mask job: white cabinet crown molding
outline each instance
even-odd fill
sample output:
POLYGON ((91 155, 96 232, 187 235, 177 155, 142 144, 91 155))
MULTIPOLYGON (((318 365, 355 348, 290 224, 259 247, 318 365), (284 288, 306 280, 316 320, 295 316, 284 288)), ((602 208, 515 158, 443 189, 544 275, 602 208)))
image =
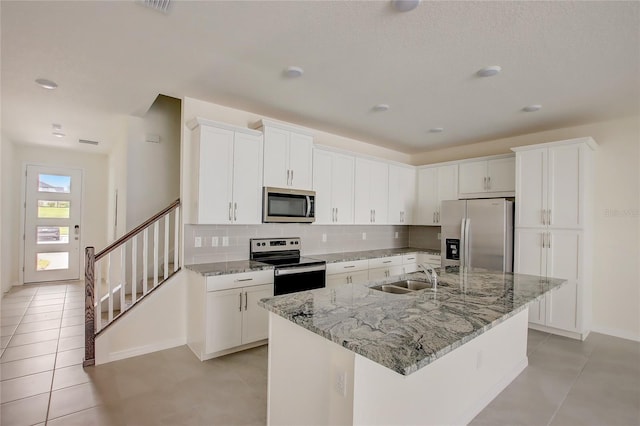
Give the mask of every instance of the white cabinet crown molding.
POLYGON ((243 133, 248 134, 254 136, 262 136, 262 132, 248 128, 241 127, 200 117, 196 117, 193 119, 188 121, 186 124, 189 129, 193 131, 199 126, 203 125, 206 126, 215 127, 231 131, 243 133))
POLYGON ((314 149, 346 155, 364 159, 387 163, 387 164, 412 169, 416 169, 417 167, 413 165, 383 158, 356 152, 347 150, 345 149, 331 146, 314 143, 314 149))
POLYGON ((265 119, 263 118, 252 125, 251 128, 256 129, 261 129, 265 127, 275 127, 284 130, 313 137, 314 137, 316 132, 312 129, 301 127, 297 125, 278 121, 270 119, 265 119))
POLYGON ((545 148, 550 148, 560 146, 565 146, 578 144, 583 143, 591 149, 595 151, 598 147, 597 142, 591 137, 583 137, 579 138, 576 138, 559 141, 545 143, 525 145, 511 148, 511 150, 515 152, 531 150, 545 148))

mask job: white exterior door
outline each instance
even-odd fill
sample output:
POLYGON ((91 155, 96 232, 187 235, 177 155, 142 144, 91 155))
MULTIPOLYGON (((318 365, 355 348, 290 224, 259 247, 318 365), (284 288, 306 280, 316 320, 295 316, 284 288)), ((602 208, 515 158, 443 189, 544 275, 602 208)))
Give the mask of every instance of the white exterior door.
POLYGON ((26 171, 24 241, 24 283, 64 280, 76 280, 80 278, 80 264, 82 184, 82 170, 72 169, 27 165, 26 171))

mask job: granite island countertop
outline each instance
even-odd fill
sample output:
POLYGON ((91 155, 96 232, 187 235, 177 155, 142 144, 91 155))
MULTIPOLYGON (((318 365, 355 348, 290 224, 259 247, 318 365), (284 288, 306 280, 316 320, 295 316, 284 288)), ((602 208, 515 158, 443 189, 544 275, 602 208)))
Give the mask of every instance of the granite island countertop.
POLYGON ((525 309, 528 303, 542 297, 547 291, 565 284, 564 280, 528 275, 479 270, 473 270, 462 273, 455 268, 448 268, 439 274, 439 283, 436 291, 428 289, 408 294, 389 294, 369 288, 374 285, 406 279, 427 280, 423 273, 413 273, 363 285, 349 284, 336 288, 315 290, 279 296, 261 300, 258 305, 341 346, 403 375, 411 374, 525 309))

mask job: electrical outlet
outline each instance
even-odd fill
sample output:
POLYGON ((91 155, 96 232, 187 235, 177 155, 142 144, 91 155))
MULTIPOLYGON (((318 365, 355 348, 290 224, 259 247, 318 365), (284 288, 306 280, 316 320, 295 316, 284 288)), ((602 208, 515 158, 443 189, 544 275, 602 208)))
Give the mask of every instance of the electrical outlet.
POLYGON ((324 233, 322 235, 322 242, 327 242, 327 235, 328 234, 324 233))
POLYGON ((398 239, 399 237, 399 233, 397 232, 395 232, 395 239, 398 239))
POLYGON ((366 240, 366 232, 363 232, 362 235, 362 240, 366 240))
POLYGON ((339 395, 340 394, 342 397, 346 397, 347 393, 346 384, 346 371, 338 371, 340 372, 336 372, 335 379, 335 388, 339 395))
POLYGON ((222 246, 226 246, 225 247, 229 245, 229 237, 227 236, 223 236, 222 239, 222 246))
POLYGON ((440 240, 441 240, 441 233, 437 233, 437 239, 440 240))
POLYGON ((213 247, 217 247, 219 244, 219 237, 215 236, 211 238, 211 246, 213 247))
POLYGON ((194 246, 197 248, 202 247, 202 237, 198 236, 196 236, 194 242, 194 246))

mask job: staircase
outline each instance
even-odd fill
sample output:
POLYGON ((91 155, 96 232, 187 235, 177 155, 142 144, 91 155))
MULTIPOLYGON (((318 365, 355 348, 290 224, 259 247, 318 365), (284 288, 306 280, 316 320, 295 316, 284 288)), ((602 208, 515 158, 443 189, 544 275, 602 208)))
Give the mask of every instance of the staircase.
POLYGON ((180 200, 178 199, 164 209, 96 254, 94 247, 87 247, 85 251, 85 351, 84 366, 95 365, 95 339, 111 325, 180 270, 179 258, 180 236, 180 200))

